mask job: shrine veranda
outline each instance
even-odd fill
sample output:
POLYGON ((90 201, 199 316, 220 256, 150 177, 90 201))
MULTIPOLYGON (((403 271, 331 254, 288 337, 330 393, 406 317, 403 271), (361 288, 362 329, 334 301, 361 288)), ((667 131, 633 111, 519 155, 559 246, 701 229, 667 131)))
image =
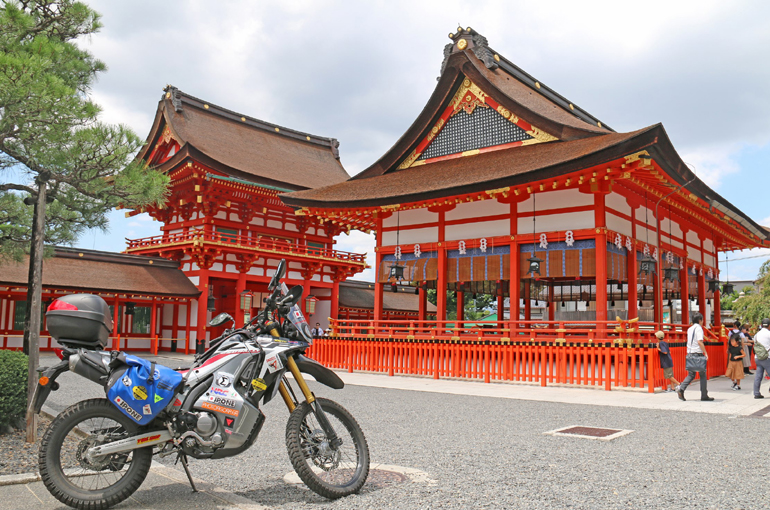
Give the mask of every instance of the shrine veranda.
MULTIPOLYGON (((168 278, 186 277, 190 287, 171 296, 134 288, 130 292, 104 285, 97 290, 114 306, 116 323, 131 306, 151 307, 149 342, 121 346, 118 331, 111 348, 200 349, 222 329, 205 327, 212 314, 227 311, 240 321, 260 311, 267 284, 281 258, 288 260, 287 284, 305 286, 301 307, 329 326, 329 338, 319 339, 310 354, 333 368, 442 377, 614 386, 658 387, 664 384, 653 344, 655 330, 664 330, 674 353, 677 378, 683 378, 685 334, 693 312, 701 312, 705 319, 710 376, 724 374, 726 335, 720 321, 719 294, 727 282, 718 265, 720 252, 770 245, 768 231, 708 187, 681 160, 661 124, 619 134, 491 49, 484 37, 468 27, 450 35, 436 89, 412 125, 380 159, 351 179, 340 165, 337 140, 319 137, 248 117, 167 87, 140 159, 171 176, 171 192, 164 206, 143 210, 162 224, 160 236, 127 241, 130 264, 166 262, 168 278), (334 236, 353 230, 376 233, 374 260, 334 249, 334 236), (498 313, 492 321, 467 320, 462 305, 473 294, 495 295, 498 313), (348 301, 340 307, 341 283, 364 270, 368 262, 375 267, 376 282, 346 287, 348 301), (457 293, 457 318, 447 318, 447 293, 457 293), (426 301, 429 289, 436 289, 436 307, 426 301)), ((5 348, 17 348, 13 304, 23 297, 23 285, 9 279, 1 306, 0 333, 5 348)), ((74 289, 61 282, 49 285, 48 298, 74 289)))

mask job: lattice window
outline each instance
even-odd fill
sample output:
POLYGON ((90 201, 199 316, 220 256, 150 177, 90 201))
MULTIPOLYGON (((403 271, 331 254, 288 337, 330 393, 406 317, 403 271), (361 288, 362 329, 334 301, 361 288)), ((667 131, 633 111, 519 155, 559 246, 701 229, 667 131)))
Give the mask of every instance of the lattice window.
POLYGON ((533 138, 521 128, 490 108, 476 107, 471 115, 462 110, 450 118, 444 128, 420 156, 419 160, 428 159, 462 152, 477 149, 527 140, 533 138))

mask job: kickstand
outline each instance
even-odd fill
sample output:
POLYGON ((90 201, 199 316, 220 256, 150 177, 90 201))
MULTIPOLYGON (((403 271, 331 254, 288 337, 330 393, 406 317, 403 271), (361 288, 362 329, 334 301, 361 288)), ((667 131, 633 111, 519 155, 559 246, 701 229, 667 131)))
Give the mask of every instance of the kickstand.
POLYGON ((181 461, 182 465, 187 476, 193 492, 198 492, 188 467, 186 454, 180 452, 177 458, 177 462, 181 461))

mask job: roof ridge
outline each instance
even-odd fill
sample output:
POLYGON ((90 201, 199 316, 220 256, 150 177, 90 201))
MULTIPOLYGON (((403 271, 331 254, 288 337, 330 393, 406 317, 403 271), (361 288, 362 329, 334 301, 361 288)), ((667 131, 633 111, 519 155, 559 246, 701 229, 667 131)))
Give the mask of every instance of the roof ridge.
POLYGON ((255 118, 223 107, 204 100, 182 91, 171 84, 164 86, 164 95, 162 99, 171 101, 175 111, 179 112, 183 111, 183 102, 234 122, 243 123, 249 126, 277 135, 329 148, 332 152, 335 158, 339 160, 339 141, 335 138, 322 137, 255 118))
POLYGON ((450 33, 449 37, 453 42, 446 45, 444 49, 444 58, 441 69, 442 75, 447 63, 448 59, 455 47, 460 51, 470 52, 484 64, 489 70, 501 69, 536 92, 584 122, 604 128, 612 132, 616 131, 585 110, 575 105, 559 93, 547 86, 500 54, 489 47, 487 38, 470 27, 464 29, 458 26, 457 33, 450 33))

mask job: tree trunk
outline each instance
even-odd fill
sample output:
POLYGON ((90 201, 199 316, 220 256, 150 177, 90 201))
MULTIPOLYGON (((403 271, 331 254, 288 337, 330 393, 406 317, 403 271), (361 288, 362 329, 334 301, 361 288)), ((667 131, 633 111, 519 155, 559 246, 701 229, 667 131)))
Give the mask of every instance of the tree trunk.
MULTIPOLYGON (((35 240, 38 226, 36 221, 38 210, 38 201, 36 196, 33 206, 33 219, 31 233, 31 240, 29 254, 28 283, 33 281, 36 266, 33 262, 36 258, 36 245, 35 240)), ((33 286, 28 284, 28 286, 24 324, 23 345, 23 353, 29 356, 30 352, 29 344, 31 327, 30 329, 31 307, 28 305, 32 302, 34 295, 34 290, 33 286)))
POLYGON ((28 377, 28 404, 26 416, 26 441, 33 444, 36 440, 37 424, 37 415, 33 413, 31 408, 32 400, 38 379, 37 372, 39 356, 39 342, 41 311, 42 277, 42 268, 44 245, 46 200, 46 179, 38 177, 38 191, 33 220, 32 245, 30 260, 30 270, 31 278, 28 284, 29 289, 27 307, 29 320, 25 334, 28 339, 29 356, 28 377))

